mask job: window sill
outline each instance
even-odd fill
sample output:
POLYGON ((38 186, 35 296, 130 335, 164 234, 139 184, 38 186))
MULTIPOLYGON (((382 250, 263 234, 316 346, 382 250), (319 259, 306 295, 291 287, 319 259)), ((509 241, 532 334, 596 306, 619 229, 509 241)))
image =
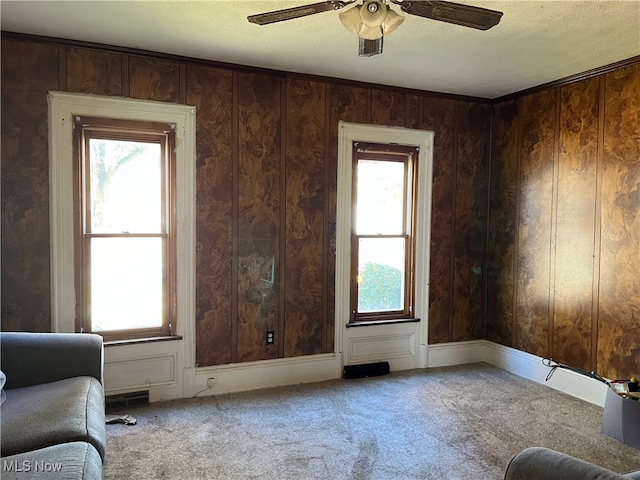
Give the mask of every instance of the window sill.
POLYGON ((171 335, 167 336, 162 336, 131 339, 104 341, 104 347, 138 344, 159 342, 168 341, 182 340, 182 336, 178 335, 171 335))
POLYGON ((405 319, 392 319, 386 320, 366 321, 350 322, 346 324, 346 328, 360 327, 380 325, 400 324, 405 323, 416 323, 422 321, 418 318, 409 318, 405 319))

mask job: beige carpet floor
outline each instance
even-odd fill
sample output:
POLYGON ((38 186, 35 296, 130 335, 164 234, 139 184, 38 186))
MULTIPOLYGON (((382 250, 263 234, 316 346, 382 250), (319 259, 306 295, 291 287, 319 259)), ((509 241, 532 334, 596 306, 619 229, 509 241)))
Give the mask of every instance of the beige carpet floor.
POLYGON ((365 480, 420 479, 501 479, 510 457, 528 446, 545 446, 576 456, 621 473, 640 468, 640 450, 627 446, 601 433, 601 408, 485 364, 474 364, 466 366, 399 372, 380 377, 350 380, 338 380, 241 393, 164 402, 123 410, 137 418, 137 426, 107 425, 107 450, 104 476, 108 480, 163 479, 365 480))

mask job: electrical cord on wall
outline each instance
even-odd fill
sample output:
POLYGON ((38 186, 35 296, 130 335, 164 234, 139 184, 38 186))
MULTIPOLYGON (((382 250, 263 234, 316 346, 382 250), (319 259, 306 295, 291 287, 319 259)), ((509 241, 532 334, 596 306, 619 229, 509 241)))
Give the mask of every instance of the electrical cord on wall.
POLYGON ((593 371, 589 371, 563 364, 555 361, 551 358, 543 358, 542 361, 543 364, 551 369, 546 378, 545 381, 549 381, 553 374, 558 368, 567 370, 595 379, 608 385, 609 381, 603 377, 599 375, 593 371))

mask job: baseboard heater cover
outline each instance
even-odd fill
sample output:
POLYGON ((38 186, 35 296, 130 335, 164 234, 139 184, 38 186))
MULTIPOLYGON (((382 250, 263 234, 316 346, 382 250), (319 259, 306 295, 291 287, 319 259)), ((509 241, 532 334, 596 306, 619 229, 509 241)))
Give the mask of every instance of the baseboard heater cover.
POLYGON ((385 375, 390 373, 390 367, 388 362, 376 362, 372 363, 355 365, 349 365, 344 367, 344 378, 347 379, 364 378, 385 375))
POLYGON ((113 409, 127 407, 137 405, 149 405, 149 390, 145 390, 143 391, 131 392, 119 394, 109 395, 105 397, 105 403, 106 409, 113 409))

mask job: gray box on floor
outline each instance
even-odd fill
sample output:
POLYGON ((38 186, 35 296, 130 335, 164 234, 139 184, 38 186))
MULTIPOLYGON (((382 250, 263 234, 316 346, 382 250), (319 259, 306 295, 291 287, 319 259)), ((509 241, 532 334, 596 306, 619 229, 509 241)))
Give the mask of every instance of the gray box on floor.
POLYGON ((616 394, 611 388, 607 388, 602 424, 602 432, 630 446, 640 449, 640 401, 623 398, 616 394))

